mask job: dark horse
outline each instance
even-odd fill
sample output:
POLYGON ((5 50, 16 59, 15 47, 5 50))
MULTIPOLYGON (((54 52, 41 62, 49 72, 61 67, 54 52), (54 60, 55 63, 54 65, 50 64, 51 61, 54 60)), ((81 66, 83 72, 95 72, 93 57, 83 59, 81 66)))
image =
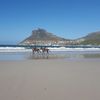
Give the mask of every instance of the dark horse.
POLYGON ((33 48, 32 49, 34 55, 35 52, 40 53, 40 49, 35 47, 33 48))
POLYGON ((44 48, 41 47, 42 52, 44 53, 46 53, 44 52, 49 53, 49 49, 44 47, 44 48))

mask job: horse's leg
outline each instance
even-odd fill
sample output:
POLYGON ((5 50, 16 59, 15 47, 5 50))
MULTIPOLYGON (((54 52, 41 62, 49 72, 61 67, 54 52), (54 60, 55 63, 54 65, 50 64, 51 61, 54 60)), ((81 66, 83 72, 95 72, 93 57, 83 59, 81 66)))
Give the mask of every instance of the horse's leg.
POLYGON ((34 50, 33 54, 35 54, 36 51, 34 50))
POLYGON ((46 53, 48 53, 48 49, 46 49, 46 53))
POLYGON ((32 50, 32 51, 34 55, 34 50, 32 50))
POLYGON ((47 54, 49 54, 49 49, 45 50, 47 51, 47 54))
POLYGON ((40 53, 40 50, 38 48, 37 52, 40 53))
POLYGON ((45 55, 45 50, 44 51, 43 49, 42 54, 45 55))

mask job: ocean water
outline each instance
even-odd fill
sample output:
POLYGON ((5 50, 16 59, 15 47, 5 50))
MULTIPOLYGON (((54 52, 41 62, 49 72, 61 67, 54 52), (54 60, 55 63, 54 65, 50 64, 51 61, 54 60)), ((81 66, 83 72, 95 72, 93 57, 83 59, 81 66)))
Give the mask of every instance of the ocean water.
POLYGON ((32 51, 31 46, 25 46, 9 45, 0 45, 0 61, 17 60, 31 60, 46 59, 54 59, 69 60, 91 60, 89 59, 94 60, 100 60, 100 47, 90 46, 75 46, 59 47, 48 47, 50 51, 49 54, 45 53, 37 53, 33 54, 32 51))

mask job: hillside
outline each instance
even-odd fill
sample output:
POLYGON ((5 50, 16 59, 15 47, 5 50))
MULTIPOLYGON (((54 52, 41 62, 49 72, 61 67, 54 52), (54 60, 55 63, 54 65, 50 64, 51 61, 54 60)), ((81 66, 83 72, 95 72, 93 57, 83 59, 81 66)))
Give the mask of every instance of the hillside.
POLYGON ((83 39, 84 39, 83 43, 82 41, 81 44, 86 44, 84 45, 88 44, 95 45, 100 45, 100 31, 96 32, 90 33, 88 35, 82 38, 83 39))
POLYGON ((57 36, 52 33, 46 31, 46 30, 39 28, 37 29, 32 31, 32 32, 31 36, 28 37, 21 42, 19 43, 22 45, 57 45, 61 46, 72 45, 77 45, 75 44, 80 45, 100 45, 100 31, 96 32, 89 33, 88 35, 79 39, 72 40, 63 38, 57 36))
POLYGON ((34 45, 38 44, 36 45, 41 44, 41 45, 44 44, 50 44, 48 45, 55 44, 60 44, 57 42, 62 41, 66 41, 68 40, 57 36, 52 33, 46 31, 46 30, 39 28, 37 30, 33 30, 31 36, 30 36, 21 42, 20 44, 30 44, 34 45))
POLYGON ((34 30, 32 31, 32 35, 26 39, 25 38, 25 40, 29 39, 27 40, 64 40, 64 38, 59 37, 55 35, 52 35, 54 34, 46 31, 47 30, 42 29, 38 28, 40 29, 34 30))

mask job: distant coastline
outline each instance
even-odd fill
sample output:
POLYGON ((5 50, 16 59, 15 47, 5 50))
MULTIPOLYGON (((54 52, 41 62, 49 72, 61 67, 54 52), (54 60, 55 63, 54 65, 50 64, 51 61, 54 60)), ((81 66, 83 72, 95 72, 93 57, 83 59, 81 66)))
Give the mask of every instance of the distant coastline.
POLYGON ((74 40, 64 38, 56 36, 55 34, 54 36, 54 33, 49 32, 44 29, 39 28, 37 29, 32 31, 32 34, 28 37, 20 42, 19 45, 27 45, 36 46, 34 45, 39 46, 60 46, 75 45, 98 45, 96 46, 100 45, 100 31, 96 32, 90 33, 86 36, 78 39, 74 39, 74 40))

